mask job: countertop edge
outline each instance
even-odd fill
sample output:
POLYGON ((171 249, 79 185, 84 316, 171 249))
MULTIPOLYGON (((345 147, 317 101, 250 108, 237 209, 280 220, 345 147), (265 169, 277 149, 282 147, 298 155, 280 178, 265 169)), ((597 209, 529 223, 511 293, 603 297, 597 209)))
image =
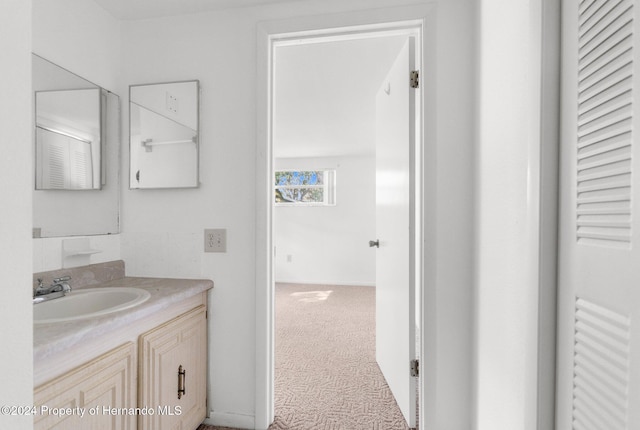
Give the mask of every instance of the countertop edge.
POLYGON ((151 295, 149 299, 136 307, 93 318, 46 324, 34 324, 34 345, 33 349, 34 367, 45 360, 50 360, 58 353, 66 351, 75 346, 92 341, 121 329, 153 315, 177 303, 214 288, 213 281, 206 279, 185 279, 134 277, 125 277, 81 288, 82 290, 105 287, 132 287, 141 288, 149 291, 151 295))

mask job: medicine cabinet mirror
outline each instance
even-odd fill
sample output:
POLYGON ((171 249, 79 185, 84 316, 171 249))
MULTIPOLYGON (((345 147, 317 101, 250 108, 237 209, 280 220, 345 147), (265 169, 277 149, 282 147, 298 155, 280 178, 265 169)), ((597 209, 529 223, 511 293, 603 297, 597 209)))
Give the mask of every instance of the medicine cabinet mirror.
POLYGON ((132 85, 129 92, 130 108, 130 189, 181 188, 193 188, 199 186, 199 80, 139 85, 132 85))
POLYGON ((33 53, 32 60, 34 103, 34 136, 35 140, 33 210, 34 237, 47 237, 119 233, 119 168, 120 146, 120 104, 118 96, 67 70, 33 53))

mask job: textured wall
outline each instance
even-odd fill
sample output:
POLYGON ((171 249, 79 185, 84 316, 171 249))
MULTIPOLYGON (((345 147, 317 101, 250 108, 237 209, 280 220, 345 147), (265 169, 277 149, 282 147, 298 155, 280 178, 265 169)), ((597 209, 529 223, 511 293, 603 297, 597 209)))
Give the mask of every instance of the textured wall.
POLYGON ((287 207, 279 206, 274 209, 274 243, 276 247, 275 268, 276 282, 292 282, 343 285, 375 285, 375 250, 368 248, 368 241, 375 238, 376 231, 375 220, 375 157, 345 157, 341 158, 292 159, 276 160, 276 169, 301 169, 336 168, 336 206, 318 207, 287 207))

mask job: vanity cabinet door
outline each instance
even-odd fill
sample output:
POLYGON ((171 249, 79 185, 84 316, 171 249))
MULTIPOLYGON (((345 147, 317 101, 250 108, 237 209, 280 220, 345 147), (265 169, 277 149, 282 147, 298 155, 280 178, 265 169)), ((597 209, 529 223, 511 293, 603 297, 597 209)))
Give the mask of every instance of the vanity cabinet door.
POLYGON ((34 429, 79 430, 87 429, 104 430, 136 430, 136 416, 126 412, 136 406, 135 359, 135 343, 129 342, 73 370, 62 376, 35 389, 34 394, 34 404, 38 413, 34 419, 34 429))
POLYGON ((207 346, 206 306, 200 306, 140 336, 139 364, 139 392, 138 407, 154 408, 155 414, 138 415, 138 425, 140 430, 162 430, 170 429, 195 430, 206 416, 207 346))

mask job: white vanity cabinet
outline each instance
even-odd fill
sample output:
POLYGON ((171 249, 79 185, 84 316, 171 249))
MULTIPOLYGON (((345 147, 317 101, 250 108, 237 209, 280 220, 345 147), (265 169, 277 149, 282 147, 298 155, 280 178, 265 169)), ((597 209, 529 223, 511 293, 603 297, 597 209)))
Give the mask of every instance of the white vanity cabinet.
POLYGON ((61 408, 67 408, 72 414, 42 414, 34 416, 34 428, 38 430, 133 430, 140 429, 159 430, 166 429, 195 430, 207 416, 207 314, 208 292, 214 285, 211 280, 198 280, 124 277, 101 283, 99 287, 132 287, 145 289, 151 294, 148 300, 132 308, 84 320, 34 325, 34 389, 35 410, 61 408), (86 411, 82 417, 77 415, 80 410, 86 411))
POLYGON ((37 388, 34 393, 34 403, 37 414, 34 418, 34 430, 53 429, 135 430, 136 426, 135 416, 117 412, 123 409, 136 408, 136 350, 134 342, 129 342, 37 388))
POLYGON ((196 429, 206 416, 206 395, 207 337, 206 306, 200 306, 147 332, 140 336, 139 345, 138 376, 139 380, 138 407, 154 408, 155 414, 138 415, 138 430, 183 429, 188 430, 196 429))

